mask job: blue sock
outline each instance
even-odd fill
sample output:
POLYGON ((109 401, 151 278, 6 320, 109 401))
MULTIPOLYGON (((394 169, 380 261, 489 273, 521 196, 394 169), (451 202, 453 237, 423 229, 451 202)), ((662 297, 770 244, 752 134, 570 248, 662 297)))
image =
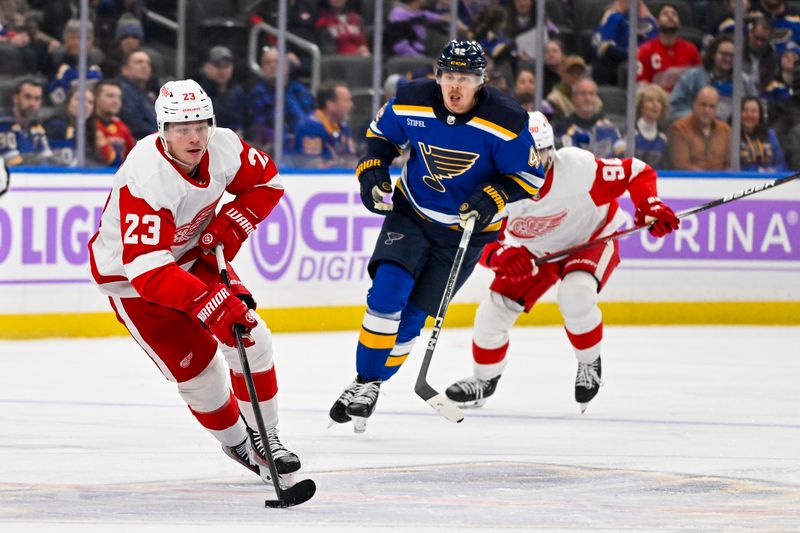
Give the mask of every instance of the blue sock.
POLYGON ((381 262, 376 270, 372 285, 367 294, 367 309, 362 322, 356 354, 356 365, 358 374, 367 381, 383 379, 386 362, 397 340, 401 318, 414 283, 413 275, 395 263, 381 262))
POLYGON ((404 310, 401 316, 399 327, 395 344, 391 350, 384 367, 381 372, 380 379, 386 381, 397 372, 408 357, 424 325, 427 315, 424 311, 413 304, 408 304, 404 310))

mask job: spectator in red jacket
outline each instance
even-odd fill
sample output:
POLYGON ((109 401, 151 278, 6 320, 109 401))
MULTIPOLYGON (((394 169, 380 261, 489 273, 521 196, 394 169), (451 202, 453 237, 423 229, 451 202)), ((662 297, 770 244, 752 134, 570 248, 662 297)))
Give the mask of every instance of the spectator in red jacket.
POLYGON ((638 63, 637 80, 640 84, 654 83, 662 87, 665 91, 670 92, 677 81, 688 68, 700 65, 700 55, 696 45, 677 36, 680 28, 680 19, 677 9, 671 4, 667 3, 661 5, 657 16, 658 36, 644 43, 639 49, 637 56, 638 63))
POLYGON ((323 0, 319 16, 315 24, 316 29, 321 31, 320 37, 323 53, 329 54, 370 56, 370 51, 366 43, 366 38, 362 18, 348 5, 350 0, 323 0))
POLYGON ((132 149, 136 142, 129 128, 117 115, 122 107, 122 90, 120 84, 115 80, 106 79, 98 82, 94 89, 95 95, 95 118, 94 122, 97 132, 96 140, 98 153, 103 158, 101 162, 113 166, 120 166, 127 155, 132 149))

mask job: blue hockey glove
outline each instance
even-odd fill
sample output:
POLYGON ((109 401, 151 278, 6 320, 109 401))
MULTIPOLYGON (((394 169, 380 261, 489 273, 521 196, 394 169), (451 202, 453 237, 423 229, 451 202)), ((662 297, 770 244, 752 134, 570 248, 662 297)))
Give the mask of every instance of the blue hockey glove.
POLYGON ((385 215, 393 209, 392 204, 387 202, 385 196, 392 194, 392 189, 391 182, 387 165, 379 157, 368 157, 362 159, 359 163, 356 170, 356 175, 360 183, 360 190, 362 202, 369 211, 378 214, 385 215))
POLYGON ((474 231, 479 232, 492 222, 492 220, 505 206, 508 196, 503 190, 492 184, 485 184, 480 189, 475 192, 459 207, 460 224, 463 228, 470 217, 476 217, 474 231))

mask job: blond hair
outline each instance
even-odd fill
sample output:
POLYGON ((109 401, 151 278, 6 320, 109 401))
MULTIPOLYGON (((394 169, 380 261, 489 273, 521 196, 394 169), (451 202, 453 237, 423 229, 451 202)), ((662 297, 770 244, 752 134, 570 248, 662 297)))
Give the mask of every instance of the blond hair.
POLYGON ((662 112, 659 120, 670 115, 669 114, 670 108, 668 95, 663 88, 655 84, 647 84, 638 89, 635 96, 635 101, 636 117, 640 116, 641 107, 646 97, 654 97, 662 104, 662 112))

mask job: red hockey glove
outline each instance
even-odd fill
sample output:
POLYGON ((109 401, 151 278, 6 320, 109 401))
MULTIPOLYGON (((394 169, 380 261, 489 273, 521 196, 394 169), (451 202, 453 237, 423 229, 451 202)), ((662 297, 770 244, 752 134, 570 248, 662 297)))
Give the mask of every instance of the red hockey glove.
POLYGON ((254 346, 254 341, 247 333, 258 324, 255 318, 250 314, 246 305, 238 298, 232 295, 228 288, 220 283, 211 282, 192 300, 186 311, 197 317, 211 332, 220 342, 232 347, 236 346, 233 328, 237 324, 243 327, 243 339, 245 347, 254 346))
MULTIPOLYGON (((230 283, 230 290, 232 294, 242 300, 251 311, 257 309, 257 304, 252 294, 244 285, 238 276, 230 263, 227 263, 227 270, 230 283)), ((217 268, 216 261, 212 264, 206 261, 196 261, 189 272, 205 283, 217 282, 220 278, 217 268)))
POLYGON ((636 225, 640 226, 652 224, 648 231, 654 236, 661 238, 679 228, 680 221, 670 207, 665 204, 657 197, 654 196, 647 199, 647 205, 637 207, 634 217, 634 221, 636 225))
POLYGON ((532 262, 533 257, 527 248, 515 246, 501 245, 491 254, 487 258, 487 266, 491 269, 496 272, 498 276, 508 277, 514 280, 520 280, 533 274, 535 270, 535 266, 532 262))
POLYGON ((211 221, 201 235, 199 245, 203 252, 200 256, 205 260, 216 264, 214 249, 217 244, 221 243, 224 247, 224 256, 227 261, 232 261, 240 249, 242 244, 255 229, 256 221, 255 217, 248 213, 246 209, 242 209, 235 201, 224 205, 220 211, 211 221))

